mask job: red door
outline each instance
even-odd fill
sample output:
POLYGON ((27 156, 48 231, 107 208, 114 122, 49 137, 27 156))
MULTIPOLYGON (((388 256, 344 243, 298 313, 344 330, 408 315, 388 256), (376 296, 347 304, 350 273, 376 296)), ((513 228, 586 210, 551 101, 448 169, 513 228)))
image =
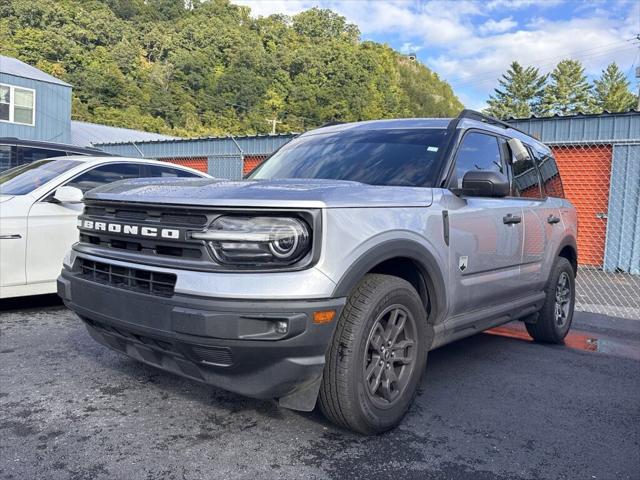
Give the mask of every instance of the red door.
POLYGON ((604 255, 607 222, 606 217, 608 210, 610 177, 611 173, 612 149, 611 145, 589 145, 587 146, 556 146, 552 147, 560 171, 566 197, 571 201, 576 208, 578 219, 578 262, 582 265, 602 267, 604 255))

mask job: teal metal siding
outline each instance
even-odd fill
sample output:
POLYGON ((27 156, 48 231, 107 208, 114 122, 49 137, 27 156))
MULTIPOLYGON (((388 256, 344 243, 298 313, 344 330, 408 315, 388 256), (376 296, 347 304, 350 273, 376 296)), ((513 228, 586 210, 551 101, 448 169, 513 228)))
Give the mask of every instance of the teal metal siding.
POLYGON ((606 114, 586 116, 534 118, 508 121, 513 126, 539 139, 544 143, 555 144, 566 144, 585 143, 589 144, 626 142, 630 140, 640 140, 640 113, 635 112, 628 113, 606 114))
POLYGON ((224 155, 208 156, 208 174, 216 178, 221 178, 233 180, 242 180, 243 163, 243 159, 241 155, 237 154, 235 155, 224 155))
POLYGON ((619 270, 640 276, 640 143, 631 145, 613 145, 612 168, 610 189, 604 265, 605 271, 612 272, 619 270))
POLYGON ((71 87, 64 85, 56 84, 10 75, 6 73, 0 73, 0 83, 21 87, 29 88, 35 90, 36 101, 35 126, 15 124, 6 122, 0 122, 0 137, 16 137, 22 139, 58 142, 59 143, 70 143, 71 95, 71 87))
POLYGON ((284 134, 280 135, 264 135, 237 137, 216 137, 193 139, 145 142, 108 144, 98 144, 97 147, 111 154, 133 157, 155 158, 159 159, 166 158, 216 156, 244 154, 259 155, 268 155, 290 141, 297 134, 284 134))

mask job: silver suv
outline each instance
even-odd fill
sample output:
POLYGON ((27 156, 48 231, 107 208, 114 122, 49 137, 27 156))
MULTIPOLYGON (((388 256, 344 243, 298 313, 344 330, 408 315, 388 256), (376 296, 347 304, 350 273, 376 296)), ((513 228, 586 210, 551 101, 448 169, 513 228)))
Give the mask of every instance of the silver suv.
POLYGON ((458 118, 385 120, 334 125, 307 132, 287 144, 242 182, 215 180, 135 180, 119 182, 90 191, 79 223, 80 239, 68 256, 58 283, 59 296, 81 317, 94 340, 145 363, 251 397, 277 400, 281 406, 309 412, 318 403, 326 416, 339 425, 368 435, 390 429, 401 420, 412 400, 431 349, 512 320, 522 319, 534 340, 561 343, 572 324, 577 262, 575 209, 563 196, 561 179, 550 148, 507 124, 466 110, 458 118))

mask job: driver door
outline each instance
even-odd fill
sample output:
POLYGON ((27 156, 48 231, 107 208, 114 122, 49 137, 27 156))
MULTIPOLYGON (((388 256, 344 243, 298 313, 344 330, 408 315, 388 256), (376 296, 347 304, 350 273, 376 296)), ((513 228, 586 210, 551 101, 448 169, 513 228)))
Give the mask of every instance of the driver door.
POLYGON ((507 178, 505 139, 478 131, 468 131, 462 140, 455 159, 455 170, 450 181, 450 194, 448 199, 450 234, 450 259, 449 264, 451 284, 451 318, 508 301, 518 297, 520 268, 523 244, 522 201, 512 198, 491 198, 453 194, 462 191, 462 178, 468 170, 490 170, 498 172, 507 178))

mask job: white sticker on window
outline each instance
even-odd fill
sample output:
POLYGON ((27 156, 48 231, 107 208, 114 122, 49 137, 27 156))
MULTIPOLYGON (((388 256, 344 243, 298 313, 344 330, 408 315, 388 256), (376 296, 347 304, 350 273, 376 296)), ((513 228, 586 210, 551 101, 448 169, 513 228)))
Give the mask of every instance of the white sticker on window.
POLYGON ((427 151, 432 152, 436 152, 438 151, 438 147, 434 146, 429 146, 427 149, 427 151))

